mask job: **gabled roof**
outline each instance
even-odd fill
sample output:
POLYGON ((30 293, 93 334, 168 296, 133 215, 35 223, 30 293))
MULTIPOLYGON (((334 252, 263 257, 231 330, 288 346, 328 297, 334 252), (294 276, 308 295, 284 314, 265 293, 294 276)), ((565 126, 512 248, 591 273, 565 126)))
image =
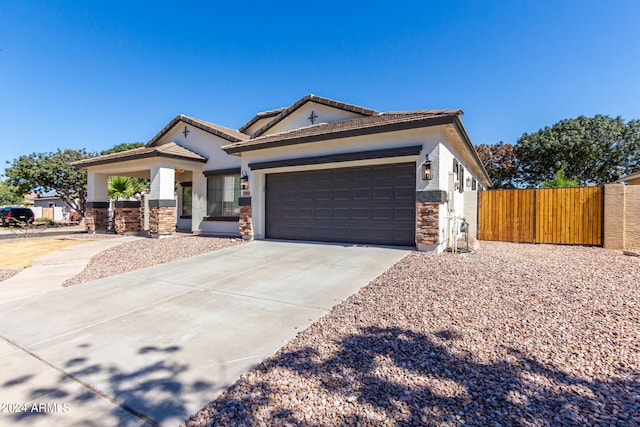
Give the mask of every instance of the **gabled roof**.
POLYGON ((170 122, 146 144, 149 147, 154 145, 174 127, 180 122, 193 126, 204 131, 232 142, 238 142, 249 138, 249 136, 235 130, 198 119, 182 115, 178 115, 170 122))
MULTIPOLYGON (((277 124, 308 102, 313 102, 324 105, 340 109, 365 116, 371 116, 379 114, 377 111, 358 106, 337 101, 330 99, 310 94, 305 96, 287 108, 281 109, 277 115, 270 121, 255 132, 254 137, 258 137, 277 124)), ((275 112, 279 110, 271 110, 275 112)))
POLYGON ((248 140, 225 145, 221 148, 230 154, 259 149, 341 138, 378 133, 396 130, 408 129, 449 123, 453 123, 458 117, 463 114, 461 110, 422 110, 402 112, 378 113, 370 116, 337 122, 317 124, 280 133, 253 138, 248 140))
POLYGON ((257 113, 256 115, 241 127, 239 128, 239 132, 243 133, 254 124, 258 121, 264 119, 274 117, 280 113, 288 107, 284 107, 280 108, 266 111, 257 113))
POLYGON ((160 157, 199 162, 206 163, 208 159, 201 155, 181 146, 174 142, 170 142, 156 147, 143 147, 105 155, 73 162, 73 166, 79 169, 98 165, 102 165, 137 159, 160 157))

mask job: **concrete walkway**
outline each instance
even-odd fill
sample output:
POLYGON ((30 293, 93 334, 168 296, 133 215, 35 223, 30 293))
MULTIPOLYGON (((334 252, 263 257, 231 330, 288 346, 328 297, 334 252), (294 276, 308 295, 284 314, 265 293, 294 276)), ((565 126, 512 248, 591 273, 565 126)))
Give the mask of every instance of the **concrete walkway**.
POLYGON ((176 425, 198 410, 234 382, 243 373, 270 355, 301 331, 407 254, 407 249, 295 242, 254 241, 250 243, 79 285, 0 303, 0 401, 14 405, 0 413, 0 425, 94 425, 98 426, 176 425))
POLYGON ((139 239, 141 237, 120 237, 118 238, 93 241, 55 251, 34 259, 30 263, 31 267, 25 269, 14 276, 0 283, 0 303, 28 297, 37 296, 47 292, 61 288, 64 281, 81 272, 93 256, 107 249, 131 240, 139 239))

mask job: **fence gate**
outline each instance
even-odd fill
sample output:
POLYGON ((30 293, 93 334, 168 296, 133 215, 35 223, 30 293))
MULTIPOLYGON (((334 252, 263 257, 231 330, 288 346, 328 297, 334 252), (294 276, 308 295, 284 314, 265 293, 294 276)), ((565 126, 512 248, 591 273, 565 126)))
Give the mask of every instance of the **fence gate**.
POLYGON ((478 215, 478 239, 483 240, 494 240, 515 242, 596 245, 602 245, 603 197, 603 187, 584 187, 578 188, 528 189, 502 190, 479 191, 478 215))

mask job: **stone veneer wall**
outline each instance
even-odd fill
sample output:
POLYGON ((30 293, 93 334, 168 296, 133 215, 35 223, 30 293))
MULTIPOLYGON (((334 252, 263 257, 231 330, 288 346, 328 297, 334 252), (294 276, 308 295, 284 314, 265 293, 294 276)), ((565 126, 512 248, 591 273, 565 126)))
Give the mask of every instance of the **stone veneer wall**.
POLYGON ((416 204, 416 244, 429 245, 439 244, 439 216, 440 202, 422 202, 418 201, 416 204))
POLYGON ((85 222, 85 228, 87 232, 94 233, 97 231, 106 231, 108 227, 108 208, 86 208, 84 220, 85 222))
POLYGON ((133 233, 141 231, 141 211, 139 206, 133 207, 120 207, 116 206, 114 210, 114 229, 116 233, 127 233, 131 232, 133 233))
POLYGON ((252 208, 250 204, 246 206, 240 206, 240 212, 239 225, 240 233, 244 241, 245 240, 250 240, 253 238, 252 215, 252 208))
POLYGON ((149 209, 149 231, 151 235, 161 236, 164 235, 170 235, 176 231, 176 207, 165 207, 151 206, 149 209))

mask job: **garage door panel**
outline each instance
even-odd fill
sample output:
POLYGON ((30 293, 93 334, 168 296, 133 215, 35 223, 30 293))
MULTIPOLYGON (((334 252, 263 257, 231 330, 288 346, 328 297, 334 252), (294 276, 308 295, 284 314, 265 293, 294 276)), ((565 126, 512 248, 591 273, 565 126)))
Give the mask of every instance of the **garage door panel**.
POLYGON ((331 220, 331 209, 332 208, 329 207, 325 208, 316 208, 315 211, 315 219, 318 220, 331 220))
POLYGON ((337 220, 350 220, 351 218, 351 209, 347 208, 334 208, 332 214, 332 219, 337 220))
POLYGON ((401 164, 403 165, 398 165, 395 169, 395 174, 396 178, 402 179, 404 178, 411 179, 415 179, 415 165, 413 164, 401 164))
POLYGON ((326 190, 316 190, 315 193, 315 199, 318 201, 331 201, 333 192, 330 188, 326 190))
POLYGON ((338 189, 334 190, 334 200, 337 201, 342 200, 346 201, 351 200, 352 196, 352 192, 350 188, 346 188, 344 189, 338 189))
POLYGON ((393 173, 394 169, 393 166, 381 166, 374 169, 374 178, 375 180, 379 180, 388 181, 393 179, 393 173))
POLYGON ((393 210, 395 210, 391 207, 381 208, 383 207, 374 207, 372 210, 372 220, 377 221, 385 221, 385 222, 394 220, 393 219, 393 210))
POLYGON ((406 208, 395 208, 394 211, 394 219, 397 220, 413 220, 415 214, 415 210, 414 209, 406 208))
POLYGON ((395 200, 414 200, 415 194, 415 189, 412 185, 412 187, 395 187, 395 200))
POLYGON ((266 178, 266 236, 270 238, 293 239, 379 244, 414 245, 415 227, 415 162, 405 164, 383 165, 274 174, 268 174, 266 178))
POLYGON ((371 189, 369 188, 354 188, 352 191, 352 197, 354 201, 364 200, 365 201, 371 199, 371 189))
POLYGON ((369 220, 370 218, 370 208, 364 207, 366 208, 359 208, 357 207, 352 209, 352 218, 355 220, 369 220))

